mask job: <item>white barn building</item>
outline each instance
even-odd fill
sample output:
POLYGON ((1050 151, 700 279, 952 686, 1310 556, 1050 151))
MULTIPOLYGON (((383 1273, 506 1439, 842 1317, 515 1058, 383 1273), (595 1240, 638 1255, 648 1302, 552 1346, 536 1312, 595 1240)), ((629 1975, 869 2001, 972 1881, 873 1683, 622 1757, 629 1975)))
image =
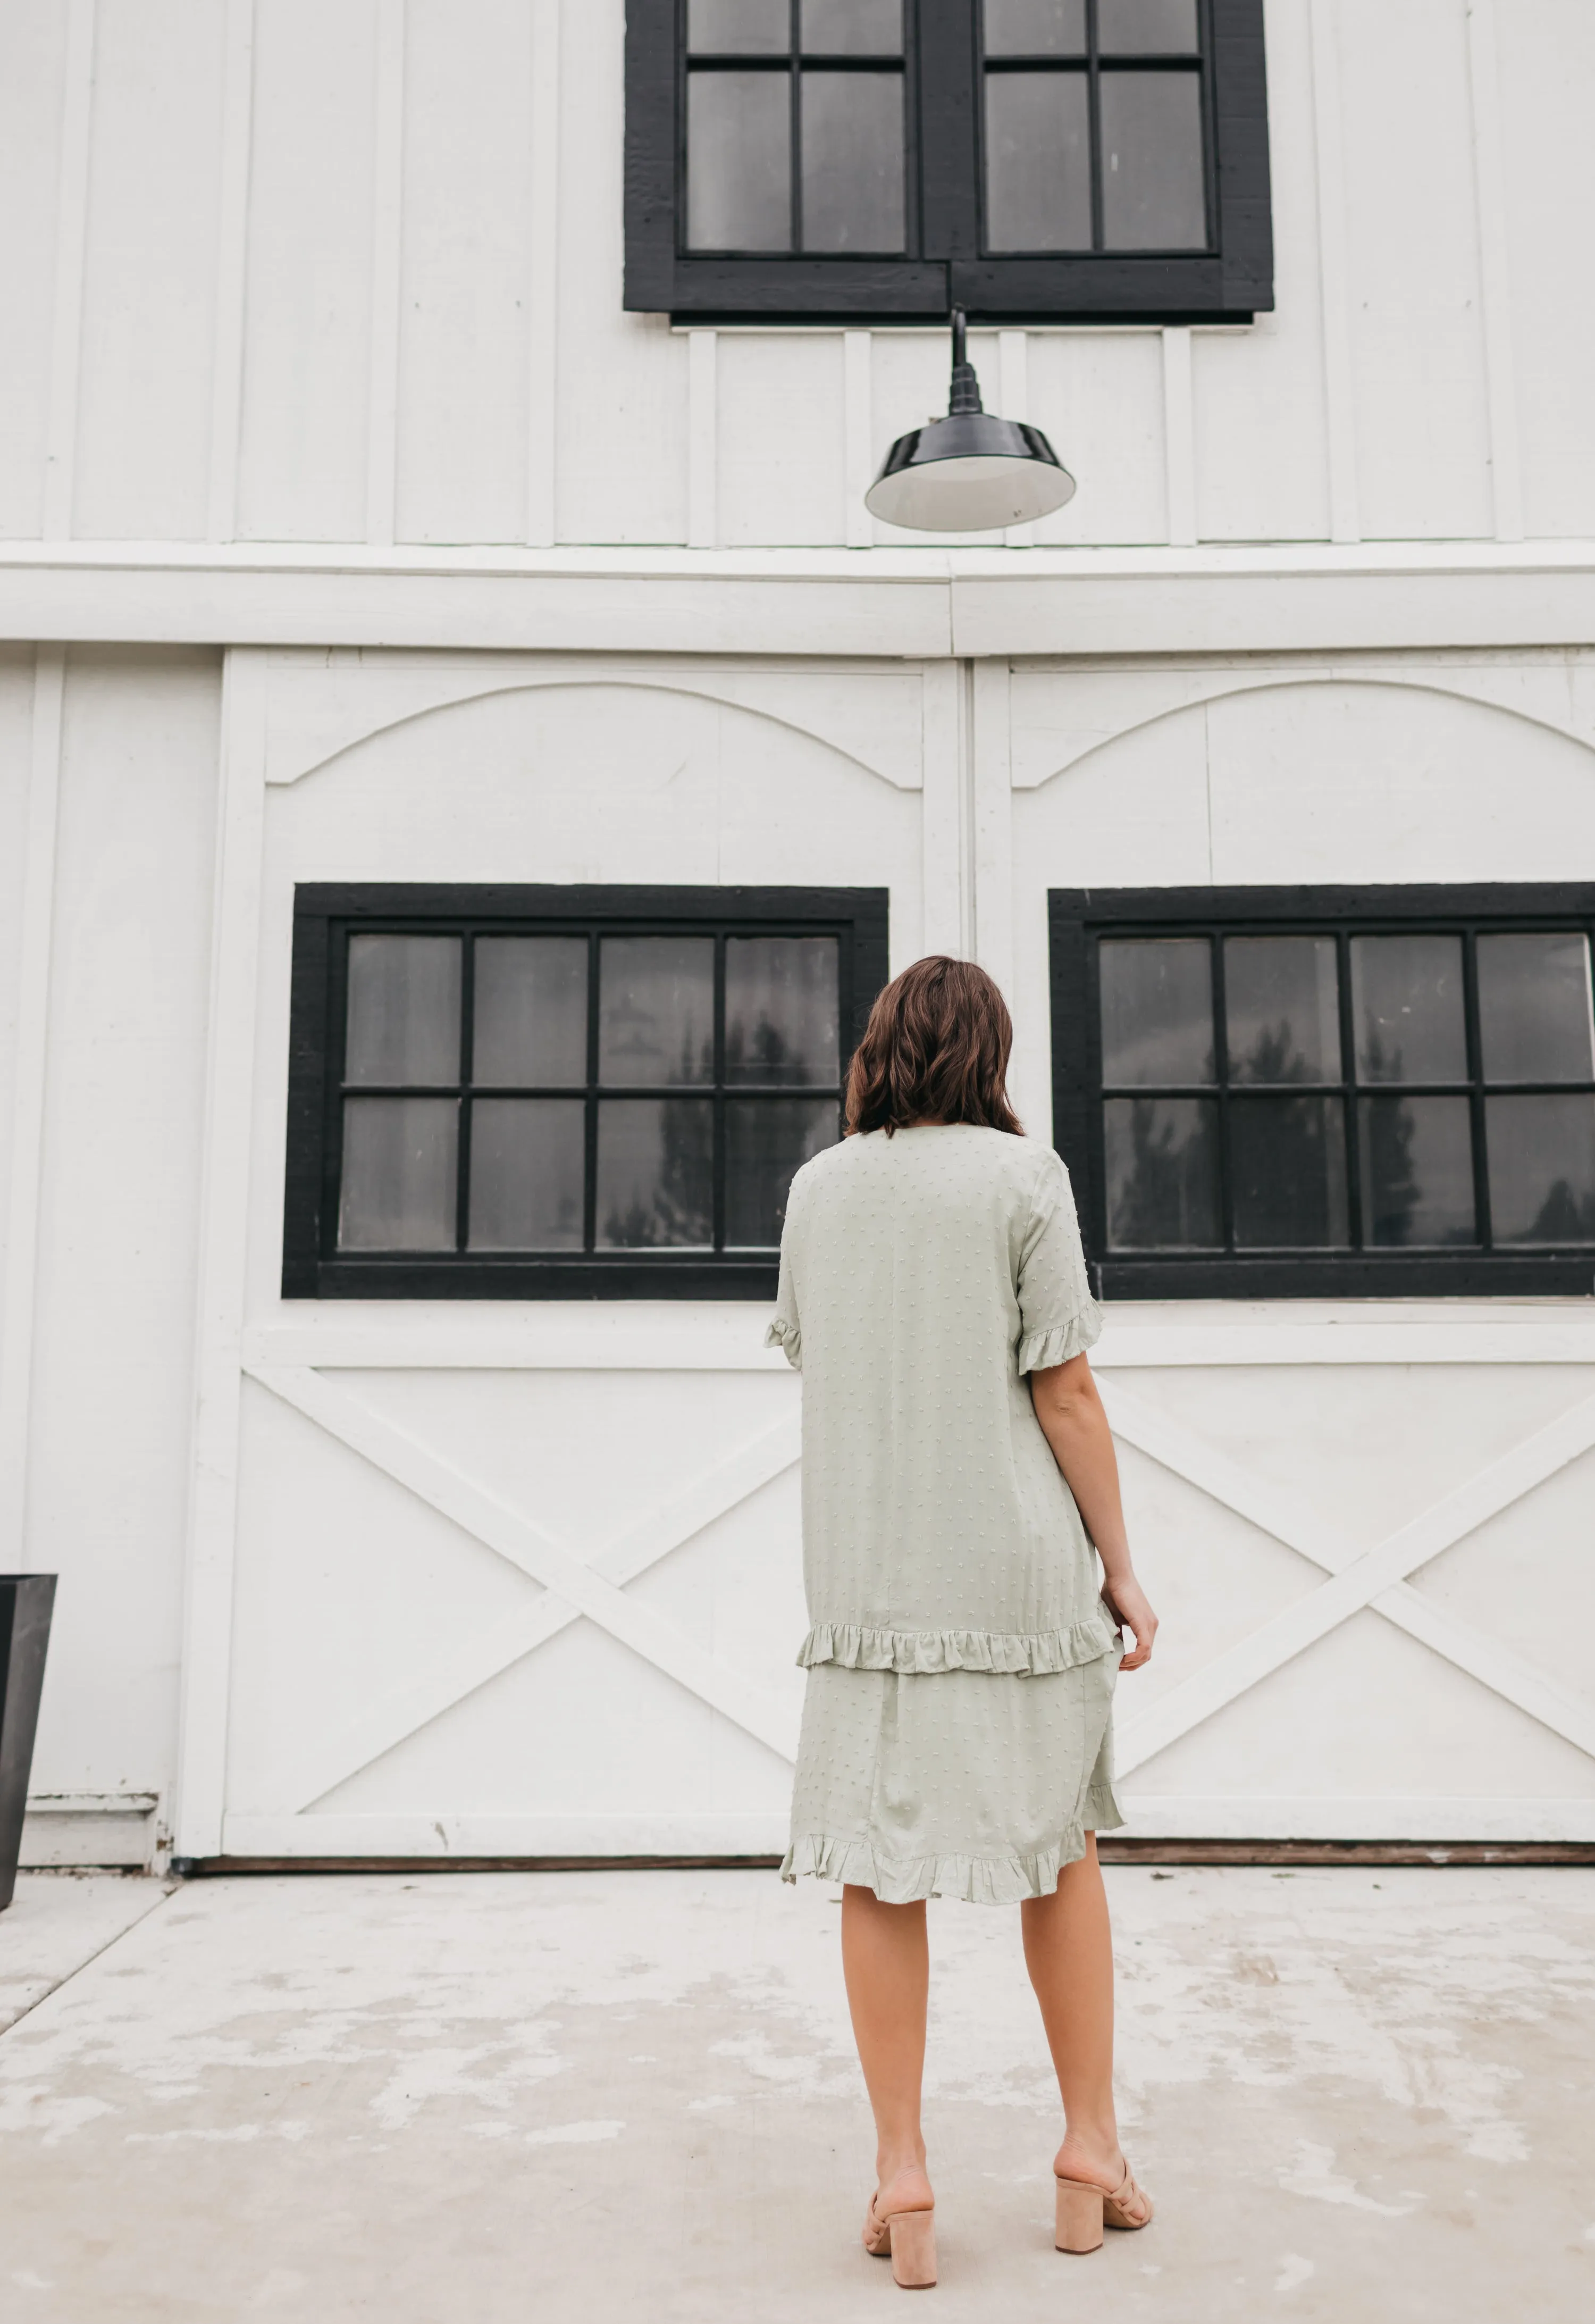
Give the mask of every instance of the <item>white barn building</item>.
POLYGON ((34 1861, 744 1856, 779 1848, 799 1695, 798 1383, 762 1344, 785 1174, 834 1122, 846 1043, 881 975, 933 948, 979 957, 1013 1001, 1019 1111, 1069 1159, 1111 1318, 1097 1355, 1163 1644, 1120 1704, 1132 1829, 1151 1838, 1595 1841, 1595 307, 1582 288, 1595 211, 1595 11, 1579 0, 0 0, 0 1565, 60 1573, 26 1851, 34 1861), (954 300, 990 408, 1046 429, 1080 490, 1032 529, 944 540, 876 525, 862 496, 890 440, 944 406, 954 300))

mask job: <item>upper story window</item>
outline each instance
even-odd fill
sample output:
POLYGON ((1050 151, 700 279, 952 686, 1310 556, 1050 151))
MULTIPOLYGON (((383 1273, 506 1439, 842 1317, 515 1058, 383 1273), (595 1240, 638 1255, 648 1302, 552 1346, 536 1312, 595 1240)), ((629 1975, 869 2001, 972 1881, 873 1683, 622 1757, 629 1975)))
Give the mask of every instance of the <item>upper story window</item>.
POLYGON ((629 0, 626 305, 705 319, 752 316, 820 320, 943 318, 954 304, 987 318, 1247 317, 1273 304, 1261 0, 629 0))
POLYGON ((687 13, 687 248, 693 252, 903 254, 907 246, 905 52, 900 0, 690 0, 687 13))
POLYGON ((300 888, 296 898, 294 992, 283 1283, 285 1296, 772 1296, 786 1193, 795 1169, 840 1135, 842 1070, 885 973, 885 899, 878 891, 375 888, 300 888))
POLYGON ((1103 1291, 1119 1296, 1589 1293, 1595 1286, 1595 1016, 1590 995, 1595 890, 1506 888, 1101 892, 1052 897, 1056 1130, 1078 1186, 1103 1291))

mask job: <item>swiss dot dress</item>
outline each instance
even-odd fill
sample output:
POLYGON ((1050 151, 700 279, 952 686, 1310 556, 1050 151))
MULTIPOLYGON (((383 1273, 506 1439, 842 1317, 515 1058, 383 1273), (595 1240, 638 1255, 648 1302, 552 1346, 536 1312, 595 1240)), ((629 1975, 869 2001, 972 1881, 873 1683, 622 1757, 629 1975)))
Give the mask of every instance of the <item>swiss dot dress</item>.
POLYGON ((1101 1596, 1096 1555, 1033 1408, 1025 1375, 1078 1355, 1099 1336, 1066 1172, 1053 1150, 1024 1138, 962 1123, 860 1134, 822 1152, 793 1178, 783 1235, 777 1314, 767 1335, 803 1373, 803 1526, 809 1629, 798 1660, 808 1672, 785 1878, 806 1873, 866 1886, 890 1903, 944 1894, 991 1904, 1052 1893, 1061 1867, 1083 1856, 1085 1832, 1122 1824, 1112 1786, 1111 1711, 1121 1640, 1101 1596))

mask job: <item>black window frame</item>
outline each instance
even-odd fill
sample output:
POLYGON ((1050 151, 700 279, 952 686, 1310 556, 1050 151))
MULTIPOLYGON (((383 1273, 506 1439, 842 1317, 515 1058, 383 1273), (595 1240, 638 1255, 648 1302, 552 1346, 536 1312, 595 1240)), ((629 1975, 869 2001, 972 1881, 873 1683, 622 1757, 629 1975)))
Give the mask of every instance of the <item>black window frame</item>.
MULTIPOLYGON (((1263 0, 1197 0, 1201 28, 1210 244, 1207 252, 987 254, 982 248, 983 79, 977 0, 905 0, 908 254, 899 256, 691 253, 685 247, 686 0, 627 0, 624 307, 700 324, 781 320, 837 327, 942 320, 958 305, 976 322, 1248 322, 1274 305, 1263 0)), ((1158 69, 1168 61, 1148 54, 1121 60, 1128 69, 1158 69)), ((1097 0, 1088 0, 1093 60, 1097 0)))
MULTIPOLYGON (((1480 1207, 1479 1248, 1406 1250, 1363 1246, 1329 1252, 1111 1252, 1107 1238, 1102 1065, 1097 945, 1102 936, 1337 934, 1343 943, 1351 935, 1465 931, 1490 934, 1581 925, 1595 945, 1595 884, 1503 883, 1445 885, 1054 890, 1048 895, 1054 1139, 1074 1186, 1093 1286, 1103 1298, 1339 1298, 1589 1296, 1595 1291, 1595 1245, 1526 1250, 1519 1245, 1491 1248, 1480 1109, 1485 1083, 1479 1067, 1471 945, 1465 948, 1475 1180, 1480 1207)), ((1365 1089, 1350 1073, 1350 1020, 1341 956, 1342 1070, 1350 1188, 1357 1187, 1356 1097, 1365 1089)), ((1352 1192, 1351 1232, 1359 1231, 1359 1206, 1352 1192)))
POLYGON ((888 890, 882 889, 310 882, 295 887, 281 1286, 284 1299, 770 1299, 777 1290, 778 1259, 774 1251, 543 1254, 344 1252, 337 1248, 346 938, 355 933, 711 934, 717 936, 835 935, 839 942, 840 1076, 844 1076, 874 996, 888 979, 888 890))

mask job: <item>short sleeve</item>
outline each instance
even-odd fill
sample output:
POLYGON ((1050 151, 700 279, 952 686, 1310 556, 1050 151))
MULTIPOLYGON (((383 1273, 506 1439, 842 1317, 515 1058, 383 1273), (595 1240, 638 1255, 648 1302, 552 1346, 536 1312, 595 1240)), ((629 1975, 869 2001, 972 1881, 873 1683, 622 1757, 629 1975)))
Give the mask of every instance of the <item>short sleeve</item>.
POLYGON ((767 1330, 764 1344, 768 1347, 780 1346, 793 1370, 801 1370, 801 1332, 796 1285, 795 1253, 798 1232, 795 1216, 799 1207, 798 1184, 795 1178, 790 1193, 782 1229, 776 1313, 767 1330))
POLYGON ((1066 1170, 1056 1154, 1049 1154, 1037 1182, 1020 1254, 1016 1290, 1021 1320, 1017 1365, 1020 1374, 1056 1366, 1082 1353, 1098 1340, 1102 1328, 1102 1310, 1091 1293, 1074 1200, 1066 1170))

